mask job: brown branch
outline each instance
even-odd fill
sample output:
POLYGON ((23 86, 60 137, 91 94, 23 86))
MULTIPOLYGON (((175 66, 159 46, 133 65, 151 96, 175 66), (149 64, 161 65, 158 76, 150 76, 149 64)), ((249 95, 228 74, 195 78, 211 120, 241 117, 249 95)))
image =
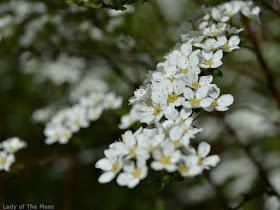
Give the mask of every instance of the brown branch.
POLYGON ((270 182, 266 174, 266 172, 262 165, 256 160, 249 147, 249 146, 243 143, 235 131, 225 120, 223 115, 219 114, 220 118, 223 120, 225 127, 228 131, 234 138, 235 140, 238 144, 244 151, 254 165, 257 169, 260 176, 264 182, 264 183, 268 188, 266 192, 272 195, 274 195, 278 197, 280 200, 280 195, 274 187, 270 182))
POLYGON ((246 26, 247 36, 251 42, 255 50, 256 51, 254 51, 262 68, 262 70, 265 75, 268 87, 271 93, 275 98, 277 102, 279 109, 280 107, 280 94, 278 91, 276 86, 275 85, 274 79, 270 72, 269 68, 266 63, 263 57, 261 50, 260 45, 254 34, 249 25, 248 20, 246 17, 243 17, 243 20, 246 26))

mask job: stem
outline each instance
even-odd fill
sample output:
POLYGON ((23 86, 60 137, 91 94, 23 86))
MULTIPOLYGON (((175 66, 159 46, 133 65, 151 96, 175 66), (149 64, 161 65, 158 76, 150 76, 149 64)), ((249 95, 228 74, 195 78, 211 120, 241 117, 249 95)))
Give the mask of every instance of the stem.
POLYGON ((253 46, 257 57, 261 65, 263 73, 265 74, 266 79, 268 87, 270 91, 275 98, 277 102, 279 109, 280 107, 280 95, 275 84, 273 76, 272 76, 268 67, 263 57, 259 43, 251 29, 249 25, 248 20, 246 17, 243 17, 243 20, 246 26, 247 30, 247 35, 251 42, 253 46))
POLYGON ((255 158, 253 154, 252 154, 248 145, 244 144, 239 137, 233 128, 228 124, 224 118, 224 116, 220 116, 224 122, 225 127, 228 131, 234 138, 235 140, 238 144, 244 151, 247 155, 251 161, 255 166, 257 169, 260 176, 263 180, 265 184, 268 188, 267 191, 269 194, 277 196, 280 200, 280 195, 271 183, 267 177, 265 169, 262 166, 255 158))

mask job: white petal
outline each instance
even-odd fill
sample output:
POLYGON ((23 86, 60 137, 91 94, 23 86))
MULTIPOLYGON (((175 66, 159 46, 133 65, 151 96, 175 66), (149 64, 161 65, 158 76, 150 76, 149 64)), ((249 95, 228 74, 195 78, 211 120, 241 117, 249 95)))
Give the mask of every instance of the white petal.
POLYGON ((98 179, 99 182, 102 183, 107 183, 111 181, 115 176, 115 173, 111 172, 106 172, 102 174, 101 174, 98 179))
POLYGON ((162 170, 164 168, 162 164, 156 161, 153 161, 151 164, 151 168, 157 171, 162 170))
POLYGON ((199 80, 200 85, 203 86, 210 84, 213 80, 213 76, 211 75, 207 75, 209 76, 201 76, 199 80))
POLYGON ((112 162, 109 160, 105 158, 104 158, 100 159, 100 160, 96 162, 95 167, 105 171, 107 171, 111 170, 112 166, 112 162))
POLYGON ((194 93, 191 88, 188 88, 188 87, 184 89, 184 97, 189 100, 193 99, 194 97, 194 93))
POLYGON ((198 155, 203 158, 207 156, 210 152, 211 148, 210 144, 209 144, 205 142, 201 142, 198 147, 198 155))
POLYGON ((223 56, 223 51, 221 50, 219 50, 215 52, 212 59, 214 63, 221 60, 223 56))
POLYGON ((209 90, 208 87, 204 86, 204 87, 199 88, 196 93, 196 98, 198 98, 200 100, 204 99, 207 95, 209 90))
POLYGON ((212 155, 204 159, 203 164, 208 165, 212 167, 215 167, 220 161, 220 159, 218 155, 212 155))
POLYGON ((118 184, 118 185, 122 186, 126 186, 131 179, 133 177, 128 173, 122 173, 117 177, 116 181, 118 184))
POLYGON ((232 104, 234 101, 234 99, 232 95, 228 94, 223 94, 225 95, 220 96, 218 100, 217 99, 217 104, 220 106, 228 106, 232 105, 232 104))

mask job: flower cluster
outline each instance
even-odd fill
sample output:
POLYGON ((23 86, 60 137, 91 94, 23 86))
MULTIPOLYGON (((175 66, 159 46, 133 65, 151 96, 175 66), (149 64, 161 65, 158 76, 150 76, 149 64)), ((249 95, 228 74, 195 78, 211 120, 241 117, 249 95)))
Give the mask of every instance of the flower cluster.
POLYGON ((50 80, 53 84, 57 85, 61 85, 64 83, 68 83, 72 84, 77 82, 81 78, 82 70, 85 66, 85 62, 82 58, 70 56, 66 54, 60 54, 56 61, 53 61, 53 59, 48 59, 44 58, 44 60, 33 58, 29 52, 25 52, 27 53, 22 54, 21 59, 22 72, 30 74, 35 74, 37 81, 41 82, 46 80, 50 80), (38 68, 40 70, 38 73, 38 68))
POLYGON ((17 137, 12 137, 14 138, 10 138, 0 143, 0 150, 1 148, 0 155, 0 170, 10 171, 10 167, 15 161, 15 157, 14 153, 27 146, 25 142, 21 140, 17 137))
POLYGON ((146 177, 148 169, 147 163, 151 162, 150 167, 155 170, 165 170, 169 172, 178 171, 181 176, 193 176, 202 173, 203 169, 208 169, 215 166, 219 161, 219 157, 215 155, 206 157, 210 151, 210 145, 204 142, 200 143, 196 150, 191 141, 201 129, 193 127, 193 108, 208 111, 226 111, 234 100, 231 94, 220 94, 220 89, 213 82, 214 69, 218 68, 223 64, 222 59, 224 54, 239 48, 240 39, 238 35, 243 29, 232 28, 228 21, 237 14, 241 14, 251 19, 258 16, 260 7, 254 7, 252 2, 234 1, 211 8, 203 8, 188 20, 188 33, 182 35, 182 43, 177 43, 172 51, 164 55, 165 61, 158 64, 155 71, 149 71, 147 78, 143 85, 135 91, 133 96, 129 101, 133 106, 131 113, 123 118, 120 128, 126 128, 137 120, 150 125, 156 125, 155 129, 141 129, 134 133, 128 131, 122 136, 122 141, 111 144, 105 152, 106 157, 96 162, 96 167, 106 171, 99 177, 99 182, 103 183, 111 181, 120 172, 116 182, 122 186, 135 187, 140 180, 146 177))
POLYGON ((71 107, 63 109, 55 114, 47 124, 44 132, 47 138, 45 142, 48 144, 52 144, 58 142, 61 144, 66 144, 72 136, 72 134, 78 132, 81 128, 85 128, 89 126, 90 121, 96 121, 101 115, 104 110, 113 109, 119 108, 122 104, 122 97, 118 96, 112 92, 107 93, 101 90, 99 91, 93 91, 87 96, 81 98, 78 103, 71 107))

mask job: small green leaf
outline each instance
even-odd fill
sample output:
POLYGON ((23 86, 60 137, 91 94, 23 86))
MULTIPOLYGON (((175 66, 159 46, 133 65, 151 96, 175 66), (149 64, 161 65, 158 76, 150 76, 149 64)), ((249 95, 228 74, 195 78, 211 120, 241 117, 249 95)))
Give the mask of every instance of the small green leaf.
POLYGON ((220 70, 216 69, 215 69, 213 73, 219 77, 223 77, 223 74, 220 70))

